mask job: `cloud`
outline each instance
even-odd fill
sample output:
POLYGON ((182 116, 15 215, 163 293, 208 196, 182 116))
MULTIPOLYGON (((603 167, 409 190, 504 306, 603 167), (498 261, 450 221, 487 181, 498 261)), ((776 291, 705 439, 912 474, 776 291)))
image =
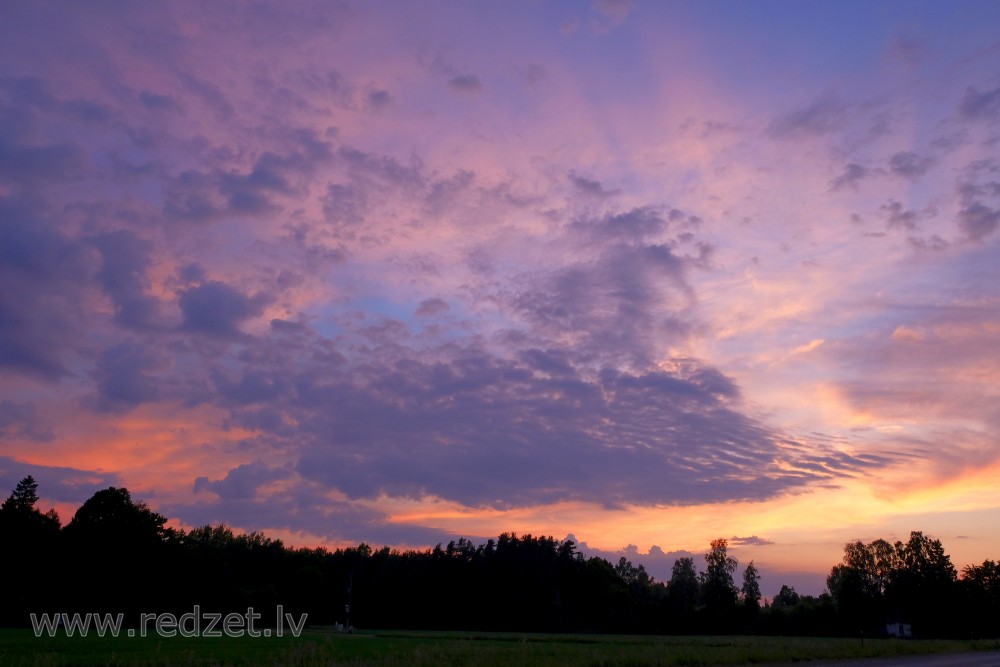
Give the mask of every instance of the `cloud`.
POLYGON ((993 234, 1000 223, 1000 182, 996 179, 1000 168, 994 159, 975 160, 964 168, 957 187, 957 193, 961 206, 957 216, 958 226, 967 241, 979 242, 993 234))
POLYGON ((219 190, 226 198, 229 209, 235 213, 264 214, 277 209, 270 196, 272 193, 283 194, 290 192, 291 186, 280 170, 281 161, 274 154, 266 154, 258 159, 250 173, 244 174, 230 172, 219 175, 219 190))
POLYGON ((257 494, 259 488, 264 485, 287 479, 291 476, 291 471, 287 469, 270 467, 258 461, 246 464, 242 464, 229 471, 223 479, 212 481, 203 476, 196 478, 194 485, 194 493, 204 490, 209 491, 226 500, 240 500, 253 499, 257 494))
MULTIPOLYGON (((668 337, 682 338, 686 333, 684 323, 673 315, 685 309, 692 297, 685 277, 690 261, 677 255, 665 244, 620 243, 612 240, 601 246, 595 257, 548 271, 531 272, 514 280, 515 288, 507 297, 508 306, 530 326, 535 334, 548 339, 570 338, 578 353, 608 361, 630 361, 641 365, 649 363, 653 340, 668 337)), ((586 237, 642 235, 646 228, 660 224, 659 219, 638 215, 606 218, 601 224, 586 226, 586 237)))
POLYGON ((147 294, 150 283, 147 273, 152 245, 141 239, 131 230, 118 230, 94 236, 90 241, 101 253, 102 263, 98 278, 106 294, 111 298, 115 311, 115 321, 123 327, 135 330, 151 329, 159 326, 159 300, 147 294))
POLYGON ((607 190, 602 186, 600 182, 580 176, 573 172, 570 172, 569 179, 576 189, 582 194, 595 197, 601 199, 611 197, 620 193, 620 190, 607 190))
POLYGON ((292 531, 329 544, 346 542, 390 545, 397 548, 409 545, 420 547, 456 539, 460 536, 449 531, 408 523, 393 523, 385 513, 367 506, 331 499, 321 488, 281 468, 272 468, 258 462, 238 466, 222 480, 212 481, 200 476, 195 482, 196 493, 211 492, 219 498, 208 501, 201 497, 195 502, 171 502, 164 505, 162 510, 190 525, 198 526, 223 523, 249 531, 260 531, 270 535, 275 531, 292 531))
POLYGON ((462 74, 452 77, 448 83, 450 89, 460 93, 472 94, 480 92, 484 87, 477 76, 472 74, 462 74))
MULTIPOLYGON (((650 237, 655 237, 666 230, 668 225, 659 212, 651 208, 645 207, 633 209, 621 214, 610 213, 598 219, 584 218, 574 221, 570 228, 571 232, 588 237, 594 241, 604 243, 619 241, 630 241, 637 242, 650 237)), ((671 219, 678 219, 672 212, 671 219)))
POLYGON ((591 21, 591 29, 598 34, 604 34, 622 24, 626 19, 632 7, 632 0, 594 0, 593 3, 594 14, 591 21))
POLYGON ((917 228, 917 223, 920 218, 920 214, 912 210, 904 209, 903 205, 899 202, 894 200, 890 200, 879 208, 886 220, 887 227, 891 229, 898 229, 913 230, 917 228))
POLYGON ((81 102, 61 102, 55 98, 47 81, 34 77, 0 78, 0 184, 16 185, 31 192, 44 184, 56 181, 78 181, 89 172, 87 154, 74 137, 68 136, 54 139, 36 130, 41 122, 81 122, 94 113, 92 106, 81 102))
MULTIPOLYGON (((654 579, 661 582, 669 582, 673 566, 678 559, 687 558, 693 559, 696 571, 704 571, 705 566, 704 554, 709 548, 709 544, 705 544, 705 551, 697 552, 682 550, 665 551, 657 545, 651 545, 646 553, 642 552, 633 544, 618 550, 602 550, 591 546, 585 542, 579 542, 578 551, 589 557, 600 557, 614 564, 623 556, 635 565, 641 564, 654 579)), ((824 588, 826 573, 800 572, 769 568, 766 563, 756 563, 761 586, 764 591, 773 591, 772 595, 778 591, 781 585, 792 585, 802 593, 818 595, 824 588)), ((754 536, 749 538, 734 537, 729 540, 731 549, 728 555, 735 556, 742 547, 766 546, 774 543, 754 536), (740 543, 739 540, 759 540, 759 542, 740 543)), ((577 543, 576 537, 571 534, 566 537, 577 543)), ((744 564, 748 562, 741 558, 740 562, 744 564)))
POLYGON ((80 344, 78 332, 85 330, 89 318, 88 307, 91 295, 88 289, 94 270, 92 258, 85 245, 66 235, 43 213, 45 207, 36 201, 0 197, 0 281, 5 286, 0 292, 0 366, 12 371, 55 380, 67 373, 66 360, 80 344))
MULTIPOLYGON (((340 227, 357 226, 364 222, 368 200, 365 190, 359 186, 334 183, 327 186, 327 191, 323 201, 323 210, 326 220, 340 227)), ((349 232, 343 232, 347 238, 353 239, 353 234, 349 232)))
MULTIPOLYGON (((630 373, 604 368, 598 372, 579 366, 574 354, 562 349, 525 348, 519 359, 503 358, 476 346, 448 344, 432 354, 405 348, 395 329, 369 333, 370 353, 342 348, 351 358, 316 356, 315 343, 293 346, 261 338, 249 343, 258 349, 235 377, 216 375, 212 384, 227 400, 230 424, 255 432, 262 447, 294 457, 296 474, 320 488, 342 492, 352 499, 439 497, 474 507, 517 507, 557 501, 578 500, 613 505, 707 502, 772 496, 807 483, 848 475, 866 462, 838 461, 812 470, 801 453, 788 452, 763 425, 739 412, 739 390, 731 379, 695 360, 675 360, 671 369, 630 373)), ((223 490, 205 479, 198 488, 223 490)))
MULTIPOLYGON (((506 508, 579 501, 619 508, 756 500, 879 477, 884 468, 937 455, 919 435, 886 436, 866 420, 903 413, 900 425, 964 437, 970 451, 989 449, 983 378, 995 326, 992 266, 1000 192, 987 132, 998 117, 997 92, 960 67, 943 96, 914 64, 904 90, 874 78, 860 87, 801 50, 778 79, 760 63, 690 59, 690 40, 664 39, 672 29, 698 35, 700 18, 645 31, 667 17, 658 7, 609 2, 555 11, 543 24, 517 8, 502 12, 503 32, 476 11, 395 13, 354 11, 327 3, 291 10, 264 2, 229 12, 204 6, 184 16, 147 6, 51 14, 25 4, 0 31, 0 211, 0 433, 32 461, 82 433, 168 433, 180 440, 171 474, 154 476, 135 449, 116 482, 150 485, 165 510, 186 521, 224 521, 339 538, 435 540, 443 532, 418 522, 404 526, 387 507, 398 498, 442 498, 457 506, 506 508), (801 413, 870 446, 838 449, 795 434, 801 413), (772 367, 789 374, 750 376, 759 358, 779 359, 800 342, 823 339, 823 346, 772 367), (829 406, 803 406, 819 375, 843 380, 829 406), (930 131, 927 153, 900 135, 914 118, 930 131), (475 96, 502 90, 503 103, 469 112, 475 96), (205 447, 219 447, 223 467, 198 469, 205 447), (853 210, 866 215, 872 230, 837 226, 853 210), (574 34, 534 40, 566 19, 574 34), (651 122, 629 123, 635 109, 657 109, 651 122), (788 102, 793 90, 837 92, 788 102), (358 48, 362 36, 381 36, 379 49, 358 48), (927 178, 936 171, 958 174, 958 183, 927 178), (682 72, 670 63, 697 61, 697 71, 682 72), (889 339, 903 325, 921 336, 889 339)), ((58 479, 107 483, 113 476, 81 466, 58 479)), ((716 21, 718 42, 738 45, 750 35, 716 21)), ((83 439, 73 461, 109 460, 83 439)), ((961 62, 980 45, 942 50, 944 62, 961 62)))
POLYGON ((342 146, 337 152, 336 157, 346 165, 353 176, 361 182, 371 186, 376 186, 400 188, 407 190, 418 190, 424 187, 426 179, 419 161, 415 160, 409 165, 403 165, 394 157, 370 153, 346 146, 342 146))
MULTIPOLYGON (((287 378, 280 374, 261 371, 248 370, 242 373, 238 380, 234 380, 220 368, 215 368, 212 374, 212 381, 224 400, 229 404, 239 406, 255 404, 265 404, 269 401, 280 397, 291 390, 287 378)), ((304 326, 298 327, 292 326, 276 327, 281 333, 300 333, 306 330, 304 326)), ((274 424, 281 424, 280 414, 274 424)))
POLYGON ((174 98, 168 94, 158 94, 149 90, 144 90, 139 92, 138 99, 148 110, 155 112, 175 112, 180 110, 180 106, 174 98))
POLYGON ((817 100, 808 106, 803 108, 791 111, 772 120, 767 129, 767 133, 773 138, 784 139, 794 139, 826 135, 842 128, 847 123, 847 107, 835 99, 827 97, 817 100))
POLYGON ((125 412, 140 404, 156 400, 160 395, 160 387, 154 374, 169 369, 171 361, 170 357, 162 351, 132 340, 128 340, 106 348, 97 363, 96 382, 98 397, 95 405, 98 410, 109 412, 125 412))
POLYGON ((429 318, 442 314, 448 311, 450 307, 445 301, 439 298, 432 298, 422 301, 416 311, 417 317, 429 318))
POLYGON ((532 348, 521 352, 519 356, 522 362, 535 371, 557 377, 571 378, 577 373, 572 365, 571 356, 568 352, 558 349, 544 349, 532 348))
POLYGON ((959 226, 969 240, 980 241, 994 233, 1000 223, 1000 210, 996 210, 979 202, 973 202, 959 211, 958 218, 959 226))
MULTIPOLYGON (((0 489, 8 489, 12 491, 20 480, 29 475, 35 478, 39 485, 38 491, 41 498, 60 502, 67 502, 80 505, 97 491, 110 486, 121 486, 121 481, 117 474, 112 473, 67 467, 39 465, 28 463, 6 456, 0 456, 0 489)), ((63 517, 64 524, 68 518, 63 517)))
POLYGON ((518 71, 526 84, 530 87, 539 87, 550 82, 550 74, 547 68, 536 63, 532 63, 524 67, 519 67, 518 71))
POLYGON ((215 164, 208 167, 188 168, 166 178, 163 186, 165 193, 163 211, 170 220, 197 223, 211 223, 227 216, 261 216, 273 214, 280 210, 281 197, 291 197, 297 194, 296 181, 313 173, 322 166, 332 163, 335 158, 331 144, 318 138, 312 130, 288 127, 282 153, 263 151, 248 168, 232 164, 234 157, 225 152, 216 157, 215 164))
POLYGON ((163 208, 168 218, 194 222, 210 222, 225 212, 226 202, 219 193, 216 180, 209 174, 193 169, 189 169, 180 173, 164 185, 165 197, 163 208))
POLYGON ((372 91, 369 93, 367 98, 369 106, 374 109, 379 110, 387 108, 392 104, 392 95, 386 90, 381 89, 372 91))
POLYGON ((871 174, 871 170, 861 165, 854 163, 850 163, 846 165, 842 174, 831 181, 830 186, 830 191, 839 191, 849 188, 853 190, 856 189, 858 184, 864 180, 871 174))
POLYGON ((34 403, 28 402, 17 402, 5 399, 0 401, 0 437, 6 440, 25 439, 37 442, 45 442, 53 440, 55 435, 51 425, 45 422, 39 414, 34 403))
POLYGON ((108 123, 112 118, 112 112, 107 106, 87 99, 76 99, 60 100, 53 92, 49 81, 36 77, 22 77, 16 78, 0 79, 0 90, 6 90, 12 102, 22 108, 31 107, 40 112, 81 123, 100 125, 108 123))
POLYGON ((28 188, 35 187, 41 181, 48 181, 56 178, 64 180, 77 180, 83 176, 87 166, 84 152, 76 143, 67 142, 39 145, 25 145, 6 141, 0 133, 0 172, 4 181, 16 183, 28 188))
POLYGON ((213 82, 186 72, 177 72, 177 77, 187 92, 192 94, 200 100, 204 106, 214 112, 218 119, 224 121, 231 119, 235 113, 235 109, 222 89, 213 82))
POLYGON ((589 557, 595 557, 602 558, 613 564, 617 563, 620 558, 624 557, 635 565, 641 564, 651 576, 658 581, 663 582, 669 581, 674 563, 680 558, 690 558, 694 560, 696 569, 703 569, 703 554, 682 550, 665 551, 657 545, 651 545, 646 553, 641 552, 636 545, 630 544, 618 550, 603 550, 592 546, 586 542, 579 542, 574 534, 569 534, 564 541, 571 540, 577 543, 578 551, 589 557))
POLYGON ((951 247, 951 243, 935 234, 928 238, 912 237, 908 238, 908 242, 918 251, 922 251, 941 252, 947 250, 951 247))
POLYGON ((186 331, 214 337, 236 339, 245 336, 239 329, 239 324, 250 318, 259 316, 270 299, 266 295, 260 294, 251 297, 229 285, 218 281, 209 281, 200 285, 183 290, 179 294, 178 302, 183 314, 182 328, 186 331))
POLYGON ((624 19, 632 8, 632 0, 594 0, 594 7, 599 11, 619 21, 624 19))
POLYGON ((903 151, 895 154, 889 159, 889 168, 892 174, 911 180, 920 177, 932 166, 933 162, 930 158, 923 158, 915 153, 907 151, 903 151))
POLYGON ((990 120, 1000 117, 1000 88, 981 92, 976 88, 971 86, 966 88, 959 106, 959 114, 967 120, 990 120))
POLYGON ((573 34, 579 31, 579 30, 582 25, 582 20, 578 17, 571 17, 560 23, 559 29, 562 34, 569 35, 573 34))
POLYGON ((762 546, 775 544, 774 542, 766 539, 761 538, 755 535, 747 537, 740 537, 734 536, 729 538, 729 542, 733 547, 748 546, 762 546))

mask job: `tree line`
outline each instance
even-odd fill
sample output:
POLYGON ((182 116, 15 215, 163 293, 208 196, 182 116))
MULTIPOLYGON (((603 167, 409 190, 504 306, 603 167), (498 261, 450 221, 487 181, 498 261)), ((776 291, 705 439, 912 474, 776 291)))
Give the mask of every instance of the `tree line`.
POLYGON ((291 548, 260 533, 239 534, 222 525, 183 530, 166 527, 166 518, 133 499, 127 488, 109 487, 88 498, 64 527, 55 511, 38 510, 37 482, 29 476, 20 481, 0 509, 0 570, 4 579, 0 625, 27 626, 30 613, 122 613, 127 624, 145 613, 187 613, 197 604, 203 611, 240 612, 251 606, 265 618, 280 604, 285 612, 308 613, 309 624, 345 624, 371 628, 650 633, 740 633, 871 636, 885 635, 887 623, 908 623, 916 636, 984 637, 1000 634, 1000 570, 994 560, 965 567, 959 575, 939 541, 914 531, 907 542, 847 543, 842 562, 832 568, 824 593, 818 596, 801 595, 786 585, 769 602, 761 595, 758 570, 752 561, 737 578, 738 566, 724 539, 712 541, 700 572, 694 558, 677 558, 668 581, 656 581, 642 566, 622 557, 617 563, 580 553, 574 541, 507 533, 478 545, 464 538, 418 552, 360 546, 341 549, 291 548))

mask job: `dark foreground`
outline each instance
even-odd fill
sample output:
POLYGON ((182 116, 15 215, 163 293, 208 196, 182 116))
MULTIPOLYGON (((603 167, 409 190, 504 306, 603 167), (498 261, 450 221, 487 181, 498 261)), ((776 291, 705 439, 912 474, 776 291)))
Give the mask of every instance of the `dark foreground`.
POLYGON ((816 667, 879 667, 1000 667, 1000 651, 982 651, 984 652, 923 656, 910 656, 893 658, 867 659, 816 663, 816 667))
POLYGON ((493 665, 554 666, 691 666, 805 663, 887 667, 1000 666, 1000 643, 995 642, 871 640, 734 636, 704 637, 421 632, 377 632, 346 635, 315 627, 298 637, 240 638, 171 637, 37 637, 29 630, 0 630, 0 665, 15 667, 118 667, 184 665, 193 667, 210 666, 328 667, 332 665, 387 667, 393 666, 459 664, 470 667, 493 665))

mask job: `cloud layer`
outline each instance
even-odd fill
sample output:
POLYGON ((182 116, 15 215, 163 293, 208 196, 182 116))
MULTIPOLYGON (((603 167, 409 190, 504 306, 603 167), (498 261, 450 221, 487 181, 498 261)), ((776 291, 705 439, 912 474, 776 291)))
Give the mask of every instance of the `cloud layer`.
MULTIPOLYGON (((997 293, 1000 110, 993 6, 968 4, 985 15, 970 21, 922 4, 905 21, 863 6, 843 8, 820 25, 767 2, 755 20, 657 3, 600 2, 556 7, 382 7, 331 3, 93 8, 53 13, 41 5, 13 8, 0 33, 0 426, 4 480, 30 469, 57 502, 82 501, 97 482, 124 482, 185 525, 216 520, 310 539, 431 543, 454 532, 430 508, 482 516, 575 505, 601 514, 772 502, 847 488, 945 484, 1000 459, 995 440, 997 293), (772 30, 801 32, 794 54, 771 54, 772 30), (414 506, 428 510, 418 518, 402 518, 414 506)), ((765 530, 748 522, 724 529, 747 547, 766 545, 765 530)))

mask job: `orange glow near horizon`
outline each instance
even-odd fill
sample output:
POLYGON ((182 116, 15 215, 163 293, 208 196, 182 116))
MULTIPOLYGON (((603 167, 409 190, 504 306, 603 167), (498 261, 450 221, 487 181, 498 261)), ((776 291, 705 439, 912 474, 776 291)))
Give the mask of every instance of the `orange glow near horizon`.
POLYGON ((6 484, 33 473, 65 523, 97 485, 121 484, 180 528, 216 521, 299 545, 336 547, 378 540, 422 548, 460 536, 485 539, 505 532, 575 538, 599 552, 703 552, 716 537, 733 538, 734 552, 774 569, 822 574, 840 558, 844 542, 923 531, 940 538, 960 562, 1000 557, 1000 354, 1000 207, 995 136, 1000 124, 999 4, 977 3, 978 19, 928 3, 832 3, 823 20, 774 2, 720 12, 713 2, 441 3, 318 3, 302 8, 266 0, 231 7, 130 4, 64 13, 22 2, 0 30, 0 474, 6 484))

